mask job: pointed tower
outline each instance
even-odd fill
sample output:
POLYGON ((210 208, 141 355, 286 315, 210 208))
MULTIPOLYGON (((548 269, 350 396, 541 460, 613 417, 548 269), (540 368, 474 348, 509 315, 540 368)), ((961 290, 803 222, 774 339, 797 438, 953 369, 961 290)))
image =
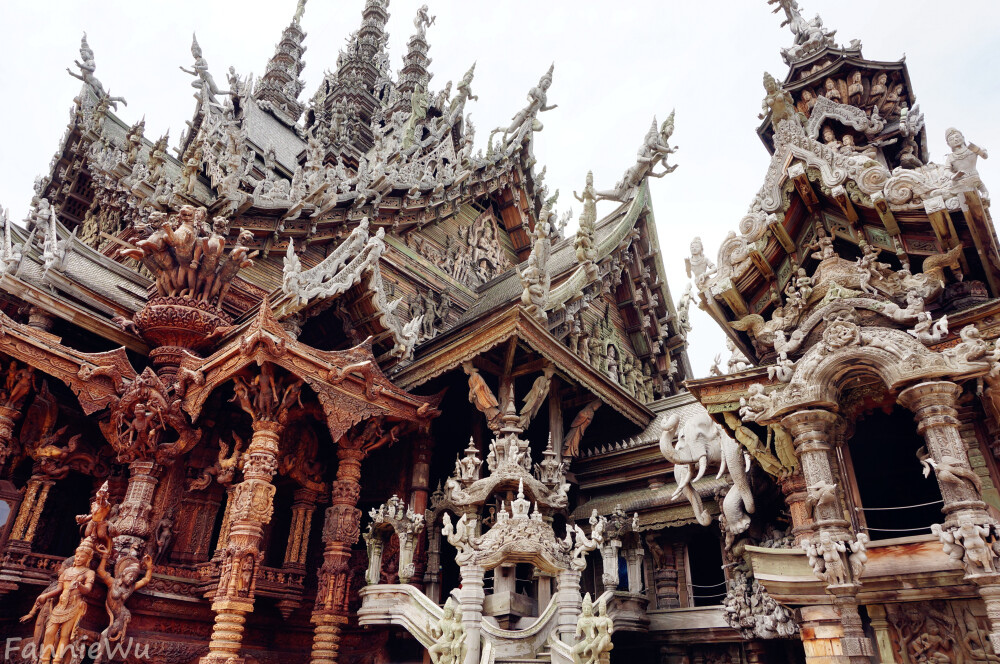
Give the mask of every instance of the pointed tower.
POLYGON ((399 85, 400 97, 408 102, 410 96, 418 86, 426 90, 432 76, 429 72, 428 68, 432 60, 428 57, 429 45, 426 39, 426 30, 434 21, 435 17, 428 16, 426 4, 418 10, 414 23, 417 29, 408 42, 408 51, 403 60, 403 66, 400 72, 399 85))
POLYGON ((304 105, 297 100, 304 86, 299 77, 305 65, 302 57, 306 49, 303 43, 306 34, 302 29, 300 23, 305 7, 306 0, 299 0, 297 9, 290 24, 284 30, 273 57, 269 60, 264 73, 258 81, 253 97, 259 103, 265 103, 280 116, 290 124, 296 123, 303 113, 304 105))
POLYGON ((372 117, 381 105, 374 92, 381 70, 388 70, 388 56, 385 49, 388 37, 385 27, 389 17, 388 10, 389 0, 367 0, 363 10, 361 27, 352 36, 338 58, 336 73, 325 77, 320 89, 314 97, 307 119, 307 127, 314 127, 324 142, 346 158, 348 165, 353 168, 359 158, 374 145, 370 124, 372 117))

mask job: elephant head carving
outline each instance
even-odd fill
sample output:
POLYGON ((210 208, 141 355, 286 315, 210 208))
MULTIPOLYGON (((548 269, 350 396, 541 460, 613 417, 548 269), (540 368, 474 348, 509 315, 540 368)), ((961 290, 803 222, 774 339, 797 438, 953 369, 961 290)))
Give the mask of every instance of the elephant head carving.
POLYGON ((660 438, 660 449, 665 459, 674 464, 674 476, 677 486, 672 498, 676 498, 683 494, 691 505, 696 518, 701 525, 710 525, 711 518, 693 485, 703 477, 709 468, 717 469, 716 478, 722 478, 728 471, 733 485, 723 501, 723 512, 726 518, 726 527, 733 535, 746 531, 755 508, 754 500, 747 477, 743 450, 707 412, 700 410, 682 423, 678 414, 673 414, 664 421, 660 438))

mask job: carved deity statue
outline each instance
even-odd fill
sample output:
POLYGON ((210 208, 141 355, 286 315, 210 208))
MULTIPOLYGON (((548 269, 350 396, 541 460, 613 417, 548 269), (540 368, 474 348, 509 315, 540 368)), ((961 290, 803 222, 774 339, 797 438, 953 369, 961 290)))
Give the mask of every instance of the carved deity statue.
POLYGON ((766 95, 762 102, 762 112, 758 117, 763 120, 769 112, 772 126, 776 131, 780 122, 784 120, 798 121, 798 117, 792 96, 785 90, 780 85, 769 72, 764 72, 763 81, 766 95))
POLYGON ((538 84, 530 89, 528 93, 528 105, 513 116, 510 124, 506 128, 500 127, 491 131, 490 140, 492 144, 492 134, 503 133, 502 142, 504 146, 511 145, 518 145, 526 139, 531 132, 542 131, 543 125, 537 118, 538 113, 555 109, 557 105, 547 105, 547 92, 552 82, 554 63, 541 78, 538 84), (508 141, 508 135, 512 135, 515 137, 508 141))
POLYGON ((30 612, 20 619, 26 623, 38 614, 35 631, 41 663, 62 662, 68 648, 76 638, 78 626, 87 610, 85 596, 92 591, 96 574, 90 567, 96 545, 91 538, 85 538, 76 549, 71 564, 62 568, 55 583, 38 596, 30 612))
POLYGON ((952 177, 956 189, 977 189, 984 198, 988 198, 988 192, 981 179, 977 167, 978 158, 988 159, 988 154, 986 150, 975 145, 966 143, 964 136, 958 129, 950 128, 946 131, 946 141, 952 152, 945 157, 945 164, 952 173, 952 177))
POLYGON ((607 616, 607 608, 605 602, 601 601, 598 606, 597 616, 594 612, 594 608, 589 592, 583 598, 582 611, 577 623, 575 637, 580 640, 572 647, 572 653, 574 664, 606 664, 609 660, 609 653, 612 648, 611 635, 613 631, 613 620, 607 616))
POLYGON ((687 276, 694 279, 696 288, 701 289, 714 272, 716 268, 715 264, 705 256, 703 244, 700 237, 695 237, 690 244, 691 257, 685 258, 685 267, 687 276))
POLYGON ((449 597, 444 604, 442 618, 438 620, 437 624, 429 623, 426 629, 435 642, 428 648, 428 654, 433 664, 462 664, 465 660, 465 656, 467 651, 466 634, 459 609, 458 604, 453 597, 449 597))

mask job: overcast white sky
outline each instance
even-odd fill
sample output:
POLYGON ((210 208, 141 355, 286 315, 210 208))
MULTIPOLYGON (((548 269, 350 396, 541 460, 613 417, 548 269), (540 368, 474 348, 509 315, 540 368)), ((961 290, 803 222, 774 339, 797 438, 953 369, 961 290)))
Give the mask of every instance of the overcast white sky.
MULTIPOLYGON (((562 190, 560 211, 573 202, 569 192, 582 187, 587 169, 593 169, 597 188, 609 188, 629 166, 654 114, 661 120, 676 107, 676 172, 651 184, 663 255, 675 302, 686 285, 683 263, 691 238, 700 234, 713 261, 722 238, 737 225, 762 181, 769 157, 756 135, 764 69, 783 79, 787 71, 778 49, 790 45, 791 35, 764 0, 630 0, 624 1, 426 0, 437 22, 428 30, 433 91, 460 77, 474 60, 478 63, 472 91, 481 98, 467 106, 478 130, 477 146, 484 145, 489 129, 505 123, 525 103, 526 92, 554 60, 556 67, 548 101, 560 107, 541 116, 545 128, 537 137, 536 158, 548 168, 547 183, 562 190)), ((68 121, 68 110, 80 84, 64 71, 78 57, 79 39, 84 30, 96 55, 98 79, 130 103, 118 113, 129 124, 146 116, 146 137, 154 139, 169 128, 173 148, 194 108, 190 77, 177 69, 191 66, 190 35, 195 31, 216 79, 223 83, 230 64, 242 75, 261 72, 295 9, 296 0, 155 0, 1 0, 0 7, 0 76, 5 98, 0 105, 0 202, 19 220, 27 213, 35 175, 44 172, 68 121)), ((906 55, 911 80, 929 129, 932 157, 939 162, 945 153, 944 130, 953 125, 963 130, 969 140, 996 153, 979 167, 987 186, 1000 193, 1000 56, 1000 3, 993 0, 882 0, 799 0, 807 18, 818 12, 843 44, 860 37, 866 58, 893 62, 906 55)), ((351 32, 358 28, 364 0, 309 0, 303 22, 307 44, 304 100, 309 98, 351 32)), ((725 348, 722 333, 704 313, 694 310, 689 350, 697 376, 706 376, 713 356, 725 348)), ((391 0, 389 30, 394 69, 399 69, 419 0, 391 0)))

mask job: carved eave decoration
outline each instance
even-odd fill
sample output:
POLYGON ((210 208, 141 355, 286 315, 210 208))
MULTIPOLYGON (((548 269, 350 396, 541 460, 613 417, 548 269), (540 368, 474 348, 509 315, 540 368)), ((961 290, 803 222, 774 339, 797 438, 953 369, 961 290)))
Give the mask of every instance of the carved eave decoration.
POLYGON ((640 403, 620 386, 582 360, 556 339, 521 306, 512 305, 505 310, 499 311, 472 324, 457 327, 425 344, 418 359, 394 375, 395 382, 405 389, 411 389, 447 372, 511 339, 515 338, 556 366, 560 374, 581 385, 635 424, 646 427, 655 415, 647 406, 640 403))
MULTIPOLYGON (((952 179, 945 166, 930 164, 919 170, 896 169, 891 172, 880 163, 861 154, 845 156, 807 135, 805 128, 788 118, 779 123, 773 155, 763 185, 739 226, 739 234, 730 233, 718 251, 718 270, 699 287, 705 308, 747 357, 760 361, 759 353, 728 325, 751 314, 770 315, 776 293, 784 290, 796 266, 808 264, 813 247, 809 246, 820 227, 839 241, 860 246, 863 240, 890 254, 911 253, 915 256, 942 255, 950 249, 975 250, 991 294, 1000 293, 1000 255, 994 239, 986 201, 974 190, 950 187, 952 179)), ((958 255, 966 274, 975 254, 958 255)))
POLYGON ((959 382, 985 375, 990 369, 988 358, 967 354, 964 341, 955 347, 937 352, 927 347, 905 331, 884 327, 863 326, 851 321, 850 310, 834 311, 839 305, 830 305, 826 315, 828 320, 820 341, 812 345, 797 362, 790 381, 767 396, 770 407, 749 417, 742 412, 743 420, 752 419, 762 424, 778 423, 783 415, 812 407, 839 411, 842 391, 852 379, 861 376, 880 379, 888 391, 895 392, 910 384, 944 378, 959 382))
POLYGON ((179 379, 183 396, 183 407, 195 419, 199 416, 206 400, 212 392, 248 366, 270 362, 301 378, 316 394, 325 413, 332 440, 339 441, 352 426, 367 418, 382 417, 394 421, 411 422, 423 430, 438 413, 436 408, 442 395, 423 397, 410 394, 398 388, 383 375, 377 364, 368 341, 346 351, 320 351, 298 342, 278 322, 265 298, 256 317, 239 335, 205 360, 188 353, 182 360, 179 379))
POLYGON ((395 312, 401 300, 389 302, 381 274, 380 261, 385 250, 384 233, 381 228, 374 236, 368 236, 366 220, 320 263, 307 270, 302 270, 294 253, 294 245, 290 244, 285 258, 283 296, 274 305, 274 316, 280 320, 298 314, 304 321, 319 311, 325 310, 337 298, 355 322, 355 334, 369 336, 372 345, 389 343, 390 352, 397 357, 410 357, 416 340, 416 333, 404 327, 395 312))
POLYGON ((84 414, 89 415, 117 403, 119 396, 124 389, 137 375, 130 363, 124 348, 101 353, 83 353, 62 345, 56 336, 16 322, 0 311, 0 352, 37 369, 65 383, 77 396, 84 414))

